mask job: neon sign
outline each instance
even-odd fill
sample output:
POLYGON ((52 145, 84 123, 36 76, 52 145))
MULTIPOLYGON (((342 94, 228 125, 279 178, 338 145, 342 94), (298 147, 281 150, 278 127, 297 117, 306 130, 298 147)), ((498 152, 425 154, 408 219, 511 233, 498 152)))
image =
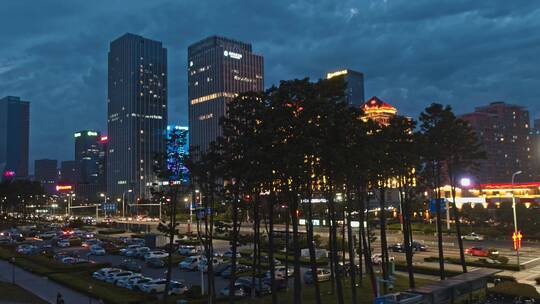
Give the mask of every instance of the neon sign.
POLYGON ((72 185, 57 185, 56 187, 56 191, 66 191, 74 189, 72 185))

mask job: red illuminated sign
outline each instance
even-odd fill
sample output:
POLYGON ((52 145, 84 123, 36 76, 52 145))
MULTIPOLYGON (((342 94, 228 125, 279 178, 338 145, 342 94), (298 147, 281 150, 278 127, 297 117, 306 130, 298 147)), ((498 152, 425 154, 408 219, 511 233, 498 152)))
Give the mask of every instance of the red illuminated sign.
POLYGON ((73 186, 71 185, 57 185, 56 187, 56 191, 68 191, 73 189, 73 186))
POLYGON ((100 139, 101 142, 105 142, 108 141, 108 136, 102 136, 100 139))
POLYGON ((13 177, 17 174, 13 171, 5 171, 3 174, 4 177, 13 177))

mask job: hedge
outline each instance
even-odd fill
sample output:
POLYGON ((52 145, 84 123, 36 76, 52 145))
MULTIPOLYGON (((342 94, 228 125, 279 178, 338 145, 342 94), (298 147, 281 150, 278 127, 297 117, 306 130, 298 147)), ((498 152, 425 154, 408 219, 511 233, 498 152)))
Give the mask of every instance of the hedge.
MULTIPOLYGON (((424 265, 413 265, 413 270, 415 273, 438 276, 440 274, 439 269, 440 268, 436 268, 424 265)), ((404 271, 404 272, 408 271, 407 269, 407 265, 405 262, 397 261, 395 263, 395 269, 399 271, 404 271)), ((457 271, 446 269, 445 270, 445 275, 449 277, 457 275, 462 273, 461 271, 457 271)))
POLYGON ((540 301, 540 295, 537 291, 535 287, 527 284, 512 282, 503 282, 498 284, 491 288, 488 288, 488 293, 493 294, 501 295, 507 297, 511 297, 511 298, 519 296, 524 297, 530 297, 540 301))
MULTIPOLYGON (((468 259, 466 259, 466 265, 474 267, 483 267, 495 269, 508 270, 515 271, 519 271, 518 266, 513 264, 499 264, 489 263, 484 259, 480 259, 476 261, 468 259)), ((459 258, 445 257, 444 260, 449 263, 461 265, 461 262, 459 258)), ((439 261, 438 257, 432 257, 428 257, 424 258, 424 261, 429 262, 437 262, 439 261)), ((505 256, 500 258, 506 258, 505 256)))

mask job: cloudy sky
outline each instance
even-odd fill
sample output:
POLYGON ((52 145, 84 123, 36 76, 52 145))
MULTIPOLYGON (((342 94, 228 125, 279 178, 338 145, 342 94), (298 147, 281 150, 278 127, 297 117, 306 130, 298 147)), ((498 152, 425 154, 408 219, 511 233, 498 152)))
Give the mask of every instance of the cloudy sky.
POLYGON ((540 117, 540 2, 528 0, 492 0, 488 1, 442 0, 299 0, 214 0, 166 0, 36 1, 16 0, 3 3, 0 15, 0 96, 15 95, 31 102, 31 159, 50 158, 64 160, 73 159, 73 132, 83 129, 106 130, 107 53, 109 42, 127 31, 162 41, 168 50, 170 122, 187 124, 187 45, 209 35, 218 34, 252 43, 255 51, 265 56, 265 82, 268 87, 282 79, 307 77, 320 78, 329 70, 345 67, 365 72, 366 98, 375 95, 397 106, 401 113, 416 116, 427 105, 434 101, 452 105, 458 113, 470 112, 476 106, 499 100, 528 106, 532 117, 540 117))

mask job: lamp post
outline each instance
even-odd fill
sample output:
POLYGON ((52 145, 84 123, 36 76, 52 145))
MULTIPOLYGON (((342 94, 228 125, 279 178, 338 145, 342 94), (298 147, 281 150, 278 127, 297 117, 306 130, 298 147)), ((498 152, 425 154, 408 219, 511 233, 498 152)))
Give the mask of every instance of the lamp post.
POLYGON ((13 257, 11 258, 12 268, 12 283, 14 286, 15 282, 15 257, 13 257))
POLYGON ((122 198, 122 217, 125 218, 125 195, 126 193, 130 193, 134 191, 131 189, 129 189, 123 193, 122 198))
MULTIPOLYGON (((514 192, 514 181, 516 176, 522 173, 522 171, 521 170, 512 174, 511 182, 512 184, 512 203, 513 213, 514 229, 514 233, 517 237, 518 231, 516 209, 515 195, 514 192)), ((516 247, 516 253, 518 269, 519 269, 520 265, 519 254, 519 247, 516 247)))

